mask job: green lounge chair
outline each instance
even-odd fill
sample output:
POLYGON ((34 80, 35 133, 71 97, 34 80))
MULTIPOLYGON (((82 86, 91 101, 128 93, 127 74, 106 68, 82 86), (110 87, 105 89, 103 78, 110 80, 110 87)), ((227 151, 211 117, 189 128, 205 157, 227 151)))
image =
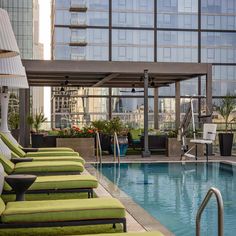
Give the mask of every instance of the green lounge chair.
POLYGON ((73 161, 62 161, 58 162, 52 161, 47 161, 27 162, 23 162, 14 164, 12 161, 7 159, 7 158, 0 154, 0 161, 3 166, 6 173, 9 174, 25 174, 46 175, 50 175, 57 174, 55 175, 72 174, 79 174, 84 171, 84 167, 82 163, 73 161))
MULTIPOLYGON (((104 234, 104 233, 99 234, 95 234, 83 235, 84 236, 165 236, 159 231, 155 231, 151 232, 136 232, 120 233, 108 233, 104 234)), ((75 234, 74 236, 76 236, 75 234)))
POLYGON ((27 153, 22 150, 20 146, 13 143, 5 134, 1 133, 0 134, 2 140, 9 149, 13 152, 20 157, 42 157, 40 156, 46 157, 50 156, 54 157, 59 156, 73 156, 80 157, 79 153, 78 152, 64 151, 57 151, 59 152, 51 151, 51 152, 44 150, 46 151, 40 152, 27 152, 27 153))
POLYGON ((0 197, 0 229, 7 228, 11 229, 16 228, 21 228, 46 227, 69 226, 91 225, 108 224, 112 224, 113 226, 117 223, 123 224, 123 231, 126 232, 126 227, 125 208, 117 199, 111 198, 102 198, 80 199, 59 200, 37 201, 31 201, 9 202, 6 205, 0 197))
MULTIPOLYGON (((26 193, 26 199, 30 199, 39 200, 50 198, 51 199, 56 199, 61 198, 66 199, 71 198, 72 195, 78 198, 78 193, 87 193, 88 198, 93 198, 93 189, 97 188, 98 184, 97 180, 94 176, 90 175, 60 175, 58 176, 38 176, 34 183, 30 186, 26 193)), ((15 194, 11 187, 5 181, 4 183, 2 196, 4 200, 12 198, 16 195, 15 194)), ((1 175, 7 176, 7 174, 2 171, 1 175)), ((1 172, 1 167, 0 170, 1 172)))

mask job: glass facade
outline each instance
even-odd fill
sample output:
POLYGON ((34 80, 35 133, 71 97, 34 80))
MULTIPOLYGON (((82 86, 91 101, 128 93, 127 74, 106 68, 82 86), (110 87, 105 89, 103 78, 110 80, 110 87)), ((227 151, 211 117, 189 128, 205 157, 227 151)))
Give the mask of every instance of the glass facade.
MULTIPOLYGON (((54 59, 126 61, 171 62, 205 62, 213 64, 213 101, 217 101, 228 93, 236 94, 236 21, 236 0, 107 0, 55 0, 55 14, 53 48, 54 59)), ((128 122, 135 123, 138 119, 137 111, 141 112, 143 93, 131 93, 131 88, 106 90, 105 94, 99 90, 88 88, 88 97, 101 97, 105 96, 108 101, 105 109, 112 107, 110 111, 103 113, 104 103, 100 101, 100 112, 104 117, 119 116, 128 122), (123 93, 124 89, 129 93, 123 93), (137 117, 132 115, 137 113, 137 117)), ((175 122, 175 102, 173 98, 175 94, 175 87, 173 83, 168 87, 159 88, 159 114, 160 122, 175 122)), ((206 95, 205 78, 195 78, 190 81, 181 82, 181 104, 186 104, 186 95, 206 95)), ((149 118, 150 126, 152 126, 153 122, 154 90, 150 88, 149 96, 151 106, 149 118)), ((99 109, 88 107, 91 114, 99 109)), ((184 113, 184 108, 180 111, 184 113)))

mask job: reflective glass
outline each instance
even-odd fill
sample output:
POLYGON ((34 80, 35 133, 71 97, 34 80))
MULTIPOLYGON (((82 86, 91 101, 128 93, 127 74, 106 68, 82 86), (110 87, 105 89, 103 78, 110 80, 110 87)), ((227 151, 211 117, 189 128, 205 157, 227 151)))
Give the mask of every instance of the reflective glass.
POLYGON ((121 0, 113 0, 112 3, 112 25, 114 26, 127 27, 153 27, 154 13, 153 8, 154 10, 154 1, 152 0, 131 0, 127 1, 121 0))
POLYGON ((236 93, 236 67, 232 66, 213 66, 213 96, 224 96, 228 93, 235 95, 236 93))
POLYGON ((172 31, 158 31, 157 34, 157 60, 163 62, 197 62, 198 58, 197 54, 198 52, 198 41, 197 32, 172 31))
POLYGON ((135 30, 113 30, 112 33, 112 60, 115 61, 153 61, 154 59, 154 54, 153 52, 154 48, 153 31, 135 30))
POLYGON ((158 27, 167 28, 179 28, 194 29, 198 27, 198 0, 183 0, 179 1, 175 0, 157 0, 157 25, 158 27))
POLYGON ((201 3, 201 9, 202 15, 201 19, 202 23, 202 29, 214 29, 231 30, 235 30, 236 28, 236 7, 235 0, 225 0, 221 1, 217 0, 202 0, 201 3))
POLYGON ((202 47, 201 52, 202 56, 201 58, 202 62, 208 62, 213 63, 211 62, 224 63, 236 63, 236 33, 231 33, 211 32, 202 32, 201 37, 202 42, 201 40, 202 47))

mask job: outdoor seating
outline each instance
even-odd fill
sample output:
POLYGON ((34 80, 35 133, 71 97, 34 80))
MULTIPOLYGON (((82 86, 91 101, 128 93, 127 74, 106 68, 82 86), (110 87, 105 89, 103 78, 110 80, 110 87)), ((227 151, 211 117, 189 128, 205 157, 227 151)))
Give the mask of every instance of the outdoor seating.
POLYGON ((102 234, 104 233, 97 235, 99 234, 89 234, 89 236, 165 236, 159 231, 154 231, 152 232, 136 232, 120 233, 115 233, 115 235, 110 233, 108 234, 102 234))
POLYGON ((132 132, 128 132, 127 134, 128 142, 129 147, 134 149, 139 148, 141 148, 141 143, 140 139, 134 139, 133 134, 132 136, 132 132))
POLYGON ((27 152, 27 153, 22 150, 20 146, 12 142, 6 135, 1 132, 0 135, 2 140, 10 150, 11 150, 19 156, 22 157, 28 157, 45 156, 80 156, 78 152, 70 151, 72 150, 66 151, 63 150, 64 148, 61 150, 56 152, 54 151, 48 151, 48 149, 42 149, 45 151, 39 152, 27 152))
POLYGON ((9 174, 25 174, 46 175, 50 175, 57 174, 62 175, 66 173, 67 174, 79 174, 84 171, 84 167, 82 163, 73 161, 63 161, 57 162, 53 161, 48 161, 28 162, 23 162, 14 164, 13 162, 2 155, 0 155, 0 161, 2 164, 6 173, 9 174))
POLYGON ((74 161, 79 162, 83 164, 85 163, 84 159, 82 157, 81 158, 77 152, 33 152, 25 153, 20 147, 16 145, 8 139, 8 137, 3 134, 0 134, 3 141, 12 152, 12 156, 16 158, 23 158, 28 157, 32 158, 32 161, 74 161))
MULTIPOLYGON (((43 194, 47 196, 51 199, 57 199, 57 196, 63 197, 63 199, 68 199, 73 195, 67 193, 87 193, 88 198, 93 198, 93 189, 97 188, 98 184, 97 180, 94 176, 90 175, 63 175, 61 176, 38 176, 33 184, 29 188, 26 193, 26 196, 33 197, 34 200, 41 200, 43 194)), ((9 201, 5 199, 11 199, 11 195, 15 195, 15 193, 12 189, 7 182, 4 182, 2 197, 3 197, 4 201, 9 201)), ((4 172, 3 175, 8 176, 4 172)), ((78 194, 74 196, 78 196, 78 194)))

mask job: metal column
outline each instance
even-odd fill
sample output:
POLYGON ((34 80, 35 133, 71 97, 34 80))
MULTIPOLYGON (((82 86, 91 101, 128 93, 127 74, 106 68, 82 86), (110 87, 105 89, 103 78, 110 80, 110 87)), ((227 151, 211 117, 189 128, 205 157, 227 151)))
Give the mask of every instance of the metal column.
POLYGON ((178 129, 180 125, 180 82, 176 82, 175 85, 175 128, 178 129))
POLYGON ((158 108, 159 103, 158 105, 159 100, 158 95, 158 88, 154 88, 154 129, 159 129, 159 121, 158 113, 159 107, 158 108))
POLYGON ((19 107, 20 109, 20 144, 24 147, 28 147, 30 144, 30 128, 27 121, 27 118, 30 114, 30 89, 20 89, 19 95, 20 103, 19 107))
POLYGON ((148 109, 148 85, 149 81, 148 70, 144 70, 144 151, 142 153, 142 157, 149 157, 150 155, 150 153, 148 145, 148 109))
MULTIPOLYGON (((209 110, 209 113, 212 113, 212 65, 208 65, 208 70, 206 78, 206 104, 209 110)), ((208 117, 207 120, 208 123, 211 123, 212 121, 212 117, 208 117)))

